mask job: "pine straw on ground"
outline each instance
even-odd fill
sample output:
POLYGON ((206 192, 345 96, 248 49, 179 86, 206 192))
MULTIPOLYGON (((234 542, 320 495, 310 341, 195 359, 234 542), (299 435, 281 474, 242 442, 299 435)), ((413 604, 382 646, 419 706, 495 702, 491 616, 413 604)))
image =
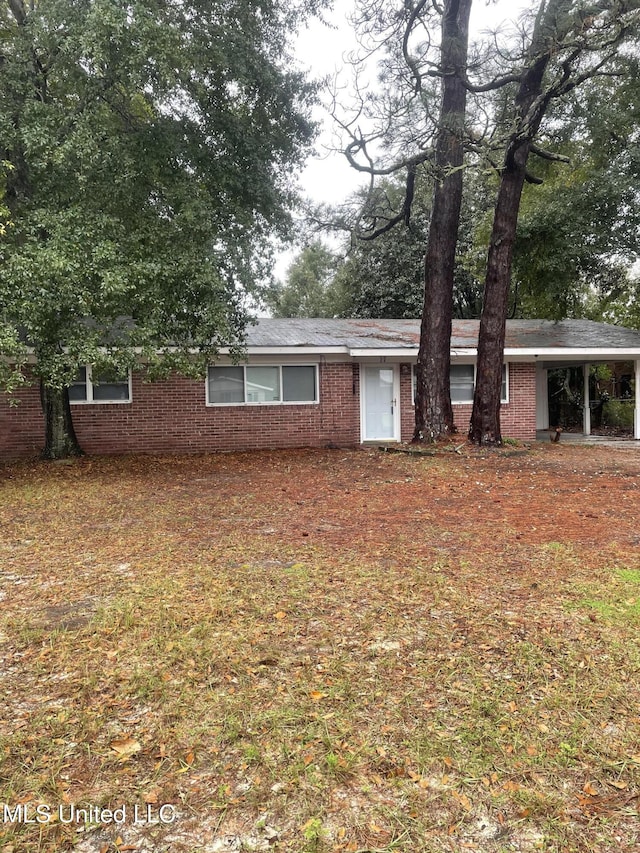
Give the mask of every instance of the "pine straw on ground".
POLYGON ((539 444, 525 451, 411 456, 374 450, 269 452, 191 457, 89 458, 66 464, 26 464, 0 468, 0 801, 2 853, 255 850, 308 851, 631 851, 639 849, 640 735, 640 532, 639 451, 539 444), (122 810, 116 823, 101 809, 122 810))

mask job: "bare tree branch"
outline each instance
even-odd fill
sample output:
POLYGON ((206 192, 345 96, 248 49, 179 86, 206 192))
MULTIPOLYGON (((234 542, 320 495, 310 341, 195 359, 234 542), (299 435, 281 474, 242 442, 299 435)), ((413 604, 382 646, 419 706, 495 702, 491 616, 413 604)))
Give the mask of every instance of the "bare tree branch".
POLYGON ((412 33, 415 22, 429 0, 420 0, 410 15, 405 28, 402 44, 402 50, 405 61, 412 73, 415 80, 415 92, 418 93, 422 87, 422 76, 419 68, 416 62, 410 55, 408 47, 409 39, 412 33))
POLYGON ((567 164, 571 162, 569 157, 559 154, 547 151, 532 143, 529 151, 542 159, 553 162, 559 162, 567 164))

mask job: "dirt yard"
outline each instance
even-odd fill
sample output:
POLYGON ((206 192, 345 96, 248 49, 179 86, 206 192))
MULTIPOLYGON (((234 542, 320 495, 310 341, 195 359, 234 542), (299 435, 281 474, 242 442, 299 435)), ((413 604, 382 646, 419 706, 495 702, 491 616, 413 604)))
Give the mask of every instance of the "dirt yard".
POLYGON ((0 468, 0 853, 288 851, 295 853, 578 851, 629 853, 640 850, 640 450, 560 444, 417 456, 375 450, 270 452, 188 457, 88 458, 65 464, 31 463, 0 468))

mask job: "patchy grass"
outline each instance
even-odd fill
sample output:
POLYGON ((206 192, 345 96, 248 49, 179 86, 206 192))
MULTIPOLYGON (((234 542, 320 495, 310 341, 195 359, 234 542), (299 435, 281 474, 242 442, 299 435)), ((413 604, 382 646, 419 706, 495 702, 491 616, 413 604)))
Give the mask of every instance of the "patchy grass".
POLYGON ((550 445, 513 457, 499 453, 415 457, 371 451, 282 452, 174 458, 82 459, 67 465, 23 465, 0 468, 0 561, 2 572, 0 627, 0 800, 7 804, 0 830, 2 853, 243 850, 326 851, 634 851, 640 843, 638 813, 640 773, 640 593, 638 452, 550 445))
POLYGON ((588 597, 581 603, 591 608, 607 621, 614 622, 625 625, 636 625, 636 630, 640 625, 640 570, 617 569, 610 578, 607 587, 603 590, 592 583, 588 589, 590 595, 597 591, 598 598, 588 597))

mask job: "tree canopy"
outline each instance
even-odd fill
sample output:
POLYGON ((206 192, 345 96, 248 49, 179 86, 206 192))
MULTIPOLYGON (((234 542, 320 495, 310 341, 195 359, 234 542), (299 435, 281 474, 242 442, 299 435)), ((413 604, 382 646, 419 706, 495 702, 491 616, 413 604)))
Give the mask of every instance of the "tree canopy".
POLYGON ((625 308, 633 287, 633 267, 640 254, 640 207, 638 193, 640 175, 640 90, 632 62, 624 78, 596 78, 554 107, 552 124, 546 134, 545 147, 562 150, 569 158, 569 164, 560 166, 549 163, 538 165, 538 175, 545 178, 543 185, 525 187, 519 219, 514 258, 514 280, 517 290, 516 308, 521 315, 558 319, 581 316, 627 323, 625 308))
POLYGON ((313 131, 308 115, 313 89, 298 72, 287 71, 288 37, 303 14, 322 4, 313 0, 296 2, 233 0, 128 0, 10 0, 0 8, 0 127, 3 203, 0 293, 0 344, 14 347, 17 334, 36 349, 35 373, 48 389, 63 389, 81 363, 110 363, 120 370, 132 361, 134 349, 153 361, 161 344, 172 343, 172 358, 165 357, 165 369, 194 347, 206 358, 221 342, 241 345, 250 295, 264 276, 274 233, 285 234, 294 193, 291 167, 303 159, 313 131))
MULTIPOLYGON (((592 81, 609 80, 617 91, 624 79, 634 76, 640 5, 637 0, 541 0, 526 7, 513 32, 498 32, 467 46, 465 25, 471 5, 464 0, 410 0, 401 4, 382 4, 375 0, 358 0, 356 19, 363 51, 355 58, 354 101, 351 112, 334 98, 334 117, 345 135, 344 153, 354 168, 370 177, 370 194, 361 216, 354 218, 358 234, 368 239, 411 221, 417 170, 423 167, 434 179, 433 203, 425 243, 425 294, 419 359, 415 436, 434 438, 453 429, 447 412, 448 340, 438 330, 449 329, 454 289, 451 272, 460 215, 455 213, 464 173, 472 168, 494 172, 497 178, 491 227, 486 232, 486 256, 478 354, 478 373, 470 439, 480 443, 501 443, 499 417, 505 320, 509 312, 523 305, 525 286, 549 312, 566 310, 572 302, 549 294, 534 260, 523 253, 520 257, 517 300, 512 292, 512 275, 523 187, 540 185, 537 171, 548 172, 550 163, 567 162, 584 141, 573 134, 565 139, 567 151, 543 147, 555 135, 556 102, 567 101, 592 81), (376 193, 376 182, 401 174, 405 176, 404 201, 394 212, 384 194, 376 193), (362 83, 372 56, 378 56, 378 88, 372 92, 362 83), (383 201, 377 210, 370 207, 374 200, 383 201)), ((598 240, 602 250, 575 251, 565 275, 554 278, 555 294, 570 280, 578 291, 613 293, 619 291, 623 259, 617 255, 612 240, 598 240), (593 281, 585 286, 586 272, 593 281)), ((613 203, 600 222, 609 222, 624 183, 606 178, 604 164, 591 156, 594 174, 604 177, 610 188, 593 187, 601 205, 613 203)), ((550 195, 537 220, 520 230, 521 243, 529 242, 529 251, 561 204, 549 204, 550 195)), ((570 237, 595 228, 587 213, 570 237)), ((582 162, 583 177, 576 180, 589 187, 587 161, 582 162)), ((559 252, 548 252, 548 271, 559 258, 559 252)), ((583 292, 572 309, 585 301, 583 292)), ((617 208, 618 222, 625 205, 617 208)))
POLYGON ((325 317, 342 316, 346 307, 343 296, 336 281, 336 271, 339 261, 338 257, 325 245, 319 240, 314 240, 303 248, 288 268, 285 282, 275 282, 265 293, 265 302, 274 317, 325 317))

